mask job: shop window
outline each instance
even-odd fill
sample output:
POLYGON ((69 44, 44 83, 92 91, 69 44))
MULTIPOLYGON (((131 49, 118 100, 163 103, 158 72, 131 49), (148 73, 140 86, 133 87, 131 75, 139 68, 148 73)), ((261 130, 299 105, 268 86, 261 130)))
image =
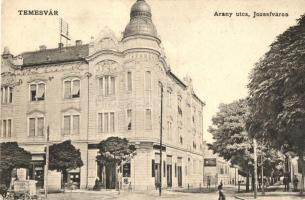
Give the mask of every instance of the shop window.
POLYGON ((125 163, 123 166, 123 177, 131 177, 131 167, 130 163, 125 163))

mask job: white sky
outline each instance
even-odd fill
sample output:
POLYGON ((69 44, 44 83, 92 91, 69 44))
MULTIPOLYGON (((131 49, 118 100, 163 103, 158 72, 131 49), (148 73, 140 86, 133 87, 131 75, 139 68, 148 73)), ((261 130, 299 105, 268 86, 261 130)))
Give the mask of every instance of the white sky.
MULTIPOLYGON (((248 74, 256 61, 269 49, 269 45, 274 41, 275 37, 284 31, 290 26, 296 24, 295 20, 305 13, 305 0, 299 0, 164 0, 146 0, 152 8, 153 21, 161 38, 170 65, 175 74, 181 78, 187 74, 192 77, 194 89, 197 95, 207 103, 204 109, 204 137, 209 143, 213 137, 206 131, 211 123, 211 118, 217 111, 219 103, 228 103, 236 99, 245 97, 247 93, 248 74), (288 12, 290 17, 263 17, 257 18, 232 16, 231 18, 225 17, 214 17, 215 11, 224 12, 247 12, 251 15, 255 12, 288 12)), ((85 43, 89 42, 91 36, 96 36, 103 27, 108 26, 119 38, 129 20, 129 14, 131 6, 136 0, 20 0, 2 0, 2 34, 1 51, 4 46, 8 46, 11 52, 15 55, 25 51, 37 50, 39 45, 45 44, 49 48, 56 47, 59 40, 59 17, 63 17, 69 24, 72 40, 81 39, 85 43), (58 10, 60 16, 22 16, 18 15, 18 10, 33 10, 31 9, 58 10)))

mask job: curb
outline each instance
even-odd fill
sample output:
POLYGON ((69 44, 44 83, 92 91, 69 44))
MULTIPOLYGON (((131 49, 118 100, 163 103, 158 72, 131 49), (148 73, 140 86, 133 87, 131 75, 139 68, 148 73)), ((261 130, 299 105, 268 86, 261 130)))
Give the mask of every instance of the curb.
POLYGON ((247 200, 243 198, 238 196, 233 196, 237 199, 242 200, 247 200))

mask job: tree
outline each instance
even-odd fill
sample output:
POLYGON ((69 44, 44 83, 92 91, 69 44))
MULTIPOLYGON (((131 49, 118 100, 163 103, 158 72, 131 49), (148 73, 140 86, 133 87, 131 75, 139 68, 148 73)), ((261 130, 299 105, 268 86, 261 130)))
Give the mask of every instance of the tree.
POLYGON ((134 155, 136 150, 134 145, 131 145, 127 139, 125 138, 114 137, 110 137, 105 140, 101 141, 98 146, 99 152, 99 156, 98 154, 96 158, 98 163, 102 166, 114 166, 116 170, 115 169, 116 177, 115 175, 116 181, 116 183, 118 183, 117 176, 118 171, 125 163, 129 162, 134 155))
POLYGON ((61 143, 51 145, 49 148, 49 169, 52 170, 56 170, 62 174, 61 185, 62 189, 64 185, 64 181, 66 181, 67 177, 67 170, 70 169, 75 169, 83 166, 83 163, 81 159, 81 154, 79 150, 80 149, 77 149, 72 145, 70 140, 68 140, 61 143))
POLYGON ((217 153, 225 159, 230 160, 232 164, 239 165, 243 171, 245 171, 247 175, 246 190, 249 191, 249 172, 252 171, 251 162, 253 163, 253 155, 252 157, 253 150, 252 143, 245 129, 245 122, 247 115, 248 109, 246 100, 242 99, 228 104, 220 104, 218 113, 212 118, 213 126, 209 127, 209 132, 213 135, 214 143, 208 147, 217 153))
POLYGON ((18 146, 17 142, 9 142, 5 143, 0 143, 0 176, 1 192, 6 193, 6 189, 9 187, 11 179, 12 172, 14 168, 28 168, 30 164, 31 158, 31 153, 18 146))
MULTIPOLYGON (((246 126, 245 125, 248 118, 249 113, 248 109, 247 100, 243 99, 227 104, 220 104, 219 108, 219 112, 212 119, 213 123, 213 127, 209 127, 209 132, 212 133, 214 140, 215 140, 213 144, 208 147, 217 153, 225 159, 230 161, 233 165, 238 165, 244 173, 249 179, 249 173, 253 174, 254 161, 253 152, 252 139, 246 130, 246 126)), ((272 172, 276 171, 278 166, 283 162, 283 158, 280 152, 270 147, 265 143, 259 142, 258 154, 263 156, 265 160, 264 162, 265 174, 271 176, 272 172)), ((249 191, 249 180, 247 180, 246 186, 247 184, 246 190, 249 191)))
POLYGON ((247 127, 248 132, 254 137, 259 138, 263 138, 275 147, 282 150, 289 151, 293 151, 298 155, 302 165, 302 185, 301 194, 303 193, 304 187, 305 164, 304 166, 305 145, 305 56, 305 14, 298 21, 296 25, 289 28, 283 33, 279 35, 271 45, 270 49, 259 62, 258 61, 250 75, 250 81, 248 85, 250 95, 249 99, 250 115, 247 127))

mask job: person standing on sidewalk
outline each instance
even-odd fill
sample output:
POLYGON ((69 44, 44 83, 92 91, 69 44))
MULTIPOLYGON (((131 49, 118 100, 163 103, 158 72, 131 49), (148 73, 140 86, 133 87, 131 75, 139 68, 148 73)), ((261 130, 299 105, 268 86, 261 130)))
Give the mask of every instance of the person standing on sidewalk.
POLYGON ((225 200, 226 199, 224 193, 222 189, 222 183, 218 186, 219 194, 218 200, 225 200))
POLYGON ((284 176, 283 180, 284 188, 284 192, 288 191, 287 190, 287 183, 288 181, 287 176, 284 176))

